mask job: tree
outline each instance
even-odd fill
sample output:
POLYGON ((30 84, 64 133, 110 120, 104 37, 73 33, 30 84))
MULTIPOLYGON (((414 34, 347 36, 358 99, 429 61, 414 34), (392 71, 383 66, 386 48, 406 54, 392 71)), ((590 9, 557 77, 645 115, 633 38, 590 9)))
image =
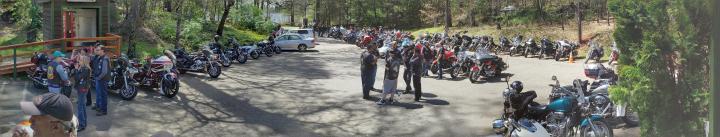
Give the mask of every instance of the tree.
POLYGON ((450 0, 446 0, 445 5, 445 23, 446 21, 445 27, 447 31, 450 28, 448 27, 452 27, 452 17, 450 9, 451 5, 450 4, 450 0))
POLYGON ((233 0, 224 0, 224 11, 221 19, 217 29, 216 35, 218 35, 222 36, 223 34, 224 25, 226 21, 231 8, 232 8, 235 3, 235 1, 233 0))
POLYGON ((638 114, 640 118, 642 136, 704 136, 704 121, 708 119, 709 79, 708 51, 710 42, 710 10, 707 6, 710 1, 658 0, 632 1, 619 0, 610 0, 608 4, 611 12, 616 19, 616 26, 613 36, 621 53, 618 70, 620 77, 617 86, 611 87, 610 92, 615 101, 629 104, 638 114))

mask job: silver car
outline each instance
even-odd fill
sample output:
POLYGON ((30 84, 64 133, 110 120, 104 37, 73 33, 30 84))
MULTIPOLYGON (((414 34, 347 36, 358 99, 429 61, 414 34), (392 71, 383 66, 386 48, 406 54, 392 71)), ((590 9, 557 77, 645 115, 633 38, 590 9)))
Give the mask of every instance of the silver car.
POLYGON ((294 50, 305 51, 310 48, 315 48, 315 42, 314 38, 310 37, 305 37, 301 35, 297 34, 284 34, 282 35, 277 37, 274 44, 283 50, 294 50))

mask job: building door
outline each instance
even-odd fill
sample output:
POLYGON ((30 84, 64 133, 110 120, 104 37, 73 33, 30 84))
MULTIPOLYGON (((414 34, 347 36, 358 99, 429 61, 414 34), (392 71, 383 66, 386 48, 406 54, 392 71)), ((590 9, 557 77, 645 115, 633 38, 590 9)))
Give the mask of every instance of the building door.
MULTIPOLYGON (((75 37, 81 38, 88 37, 97 37, 98 31, 98 20, 97 13, 98 9, 77 9, 76 15, 76 20, 74 24, 75 25, 74 29, 76 33, 75 37)), ((83 42, 78 42, 73 46, 79 46, 83 42)), ((89 43, 93 43, 94 41, 93 42, 89 42, 89 43)))
MULTIPOLYGON (((62 11, 63 27, 63 38, 73 38, 76 36, 75 25, 75 15, 76 15, 75 11, 64 11, 63 13, 62 11)), ((67 46, 69 47, 73 45, 73 42, 67 42, 66 45, 67 46)))

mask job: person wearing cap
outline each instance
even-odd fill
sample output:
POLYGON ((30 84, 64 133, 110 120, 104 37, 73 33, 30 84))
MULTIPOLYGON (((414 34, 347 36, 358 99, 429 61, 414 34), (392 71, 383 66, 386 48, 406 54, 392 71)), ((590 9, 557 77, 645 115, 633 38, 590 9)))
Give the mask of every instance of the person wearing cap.
POLYGON ((361 54, 361 79, 362 85, 363 99, 368 99, 370 98, 369 93, 369 91, 373 89, 375 80, 375 77, 377 69, 377 55, 376 46, 377 44, 373 42, 368 45, 366 49, 367 50, 362 53, 361 54))
POLYGON ((55 93, 47 93, 33 97, 32 102, 24 101, 19 103, 24 114, 31 115, 29 120, 31 131, 22 130, 19 124, 13 131, 13 137, 37 136, 40 137, 52 136, 65 137, 76 137, 78 128, 77 127, 78 120, 73 114, 72 102, 65 96, 55 93))
POLYGON ((411 77, 414 89, 415 98, 414 99, 416 102, 420 100, 422 92, 421 83, 421 76, 425 73, 423 65, 424 63, 423 57, 421 52, 422 52, 422 45, 418 45, 414 48, 413 53, 411 59, 410 57, 409 65, 406 66, 411 73, 411 77))
POLYGON ((107 115, 107 82, 110 78, 109 73, 109 58, 105 54, 104 47, 103 45, 99 45, 94 52, 96 55, 93 60, 93 64, 92 69, 94 80, 96 96, 96 105, 94 109, 99 112, 95 115, 98 116, 107 115))
POLYGON ((49 63, 47 71, 48 87, 49 92, 56 93, 60 93, 63 87, 70 84, 69 78, 64 66, 62 65, 63 59, 66 55, 59 51, 54 51, 52 55, 52 62, 49 63))

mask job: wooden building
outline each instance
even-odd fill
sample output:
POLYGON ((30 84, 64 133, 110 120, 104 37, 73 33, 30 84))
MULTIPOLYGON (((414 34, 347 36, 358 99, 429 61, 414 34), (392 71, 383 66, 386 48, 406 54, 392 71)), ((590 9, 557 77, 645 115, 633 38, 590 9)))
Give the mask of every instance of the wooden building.
MULTIPOLYGON (((100 37, 107 33, 112 32, 111 27, 112 23, 116 21, 116 16, 115 0, 37 0, 36 2, 42 7, 43 29, 44 40, 64 38, 100 37)), ((77 46, 83 44, 82 42, 70 42, 65 44, 67 46, 77 46)))

